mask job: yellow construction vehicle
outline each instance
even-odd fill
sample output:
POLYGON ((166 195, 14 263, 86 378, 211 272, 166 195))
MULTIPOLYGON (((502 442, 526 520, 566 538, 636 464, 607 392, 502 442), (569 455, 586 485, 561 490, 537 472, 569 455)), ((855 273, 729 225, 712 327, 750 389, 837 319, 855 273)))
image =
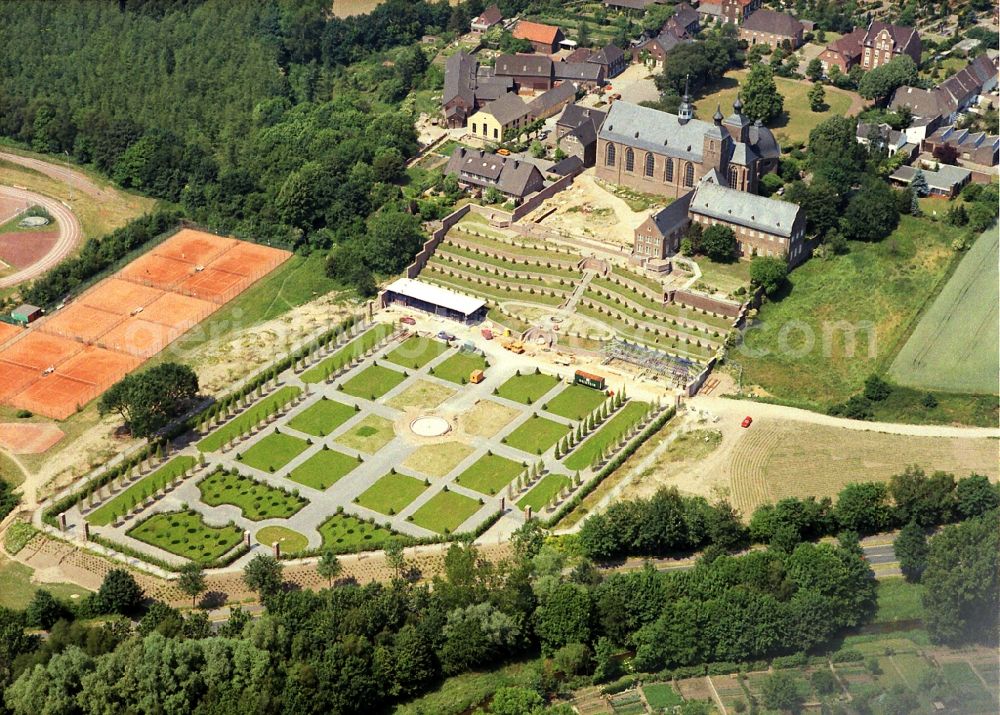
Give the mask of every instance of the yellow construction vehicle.
POLYGON ((508 350, 516 354, 521 354, 525 352, 525 350, 523 342, 519 340, 508 340, 503 343, 504 349, 508 350))

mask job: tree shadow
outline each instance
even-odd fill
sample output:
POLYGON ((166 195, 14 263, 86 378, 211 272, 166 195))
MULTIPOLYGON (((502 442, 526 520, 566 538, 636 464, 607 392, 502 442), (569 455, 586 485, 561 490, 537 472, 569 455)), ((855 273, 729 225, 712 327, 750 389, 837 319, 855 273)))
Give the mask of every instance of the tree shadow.
POLYGON ((198 603, 198 607, 205 609, 212 609, 221 608, 228 601, 228 594, 220 591, 209 591, 204 593, 198 603))

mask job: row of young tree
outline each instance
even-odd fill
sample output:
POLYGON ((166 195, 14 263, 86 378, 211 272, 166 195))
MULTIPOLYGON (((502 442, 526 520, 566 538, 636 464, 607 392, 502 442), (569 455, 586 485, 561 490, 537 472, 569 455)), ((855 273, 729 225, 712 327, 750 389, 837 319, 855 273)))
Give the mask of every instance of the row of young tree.
POLYGON ((723 500, 713 505, 701 497, 683 497, 674 489, 661 489, 650 498, 614 502, 604 513, 592 515, 583 524, 579 533, 580 549, 588 557, 599 561, 632 556, 665 556, 689 554, 701 549, 709 549, 714 553, 738 550, 752 543, 767 544, 789 553, 800 543, 846 532, 863 536, 883 532, 914 523, 922 529, 980 516, 1000 506, 1000 488, 983 476, 973 475, 957 480, 950 474, 938 471, 928 476, 915 466, 883 482, 852 483, 842 489, 835 500, 791 497, 757 508, 746 527, 729 503, 723 500))

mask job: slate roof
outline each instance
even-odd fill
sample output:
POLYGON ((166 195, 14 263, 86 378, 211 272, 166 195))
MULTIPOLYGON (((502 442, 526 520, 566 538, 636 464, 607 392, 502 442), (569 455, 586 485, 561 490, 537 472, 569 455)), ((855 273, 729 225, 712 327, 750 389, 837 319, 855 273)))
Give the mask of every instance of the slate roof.
POLYGON ((528 114, 529 112, 529 106, 520 96, 515 93, 506 93, 497 99, 485 105, 481 111, 489 114, 495 118, 501 125, 506 125, 528 114))
POLYGON ((482 186, 496 186, 501 192, 520 197, 526 195, 532 184, 544 180, 538 167, 528 161, 507 158, 480 150, 472 150, 460 146, 455 148, 445 168, 445 175, 456 174, 464 181, 482 186))
POLYGON ((926 118, 933 118, 941 116, 946 116, 957 111, 958 102, 947 93, 907 86, 903 86, 896 89, 890 102, 889 109, 896 110, 903 106, 908 106, 914 115, 926 118))
POLYGON ((662 236, 668 235, 688 221, 688 208, 695 191, 691 190, 655 213, 650 217, 662 236))
POLYGON ((569 55, 563 58, 562 62, 567 63, 583 63, 592 53, 592 49, 580 47, 575 50, 569 55))
POLYGON ((742 26, 743 30, 768 33, 784 37, 793 38, 803 31, 803 26, 796 18, 788 14, 764 9, 760 9, 751 14, 744 22, 742 26))
POLYGON ((514 55, 507 54, 496 57, 495 71, 498 75, 515 76, 546 77, 551 77, 553 70, 553 61, 548 57, 540 55, 518 54, 514 55))
POLYGON ((938 85, 938 90, 945 92, 960 104, 966 104, 974 97, 981 93, 985 84, 996 77, 997 70, 992 61, 985 55, 981 55, 954 75, 938 85))
POLYGON ((448 58, 446 62, 442 103, 447 104, 457 97, 460 97, 471 106, 474 102, 476 83, 477 61, 472 55, 464 51, 459 51, 448 58))
POLYGON ((502 13, 496 4, 493 4, 485 9, 480 16, 475 19, 474 23, 485 25, 494 25, 502 20, 502 13))
POLYGON ((513 37, 539 43, 550 44, 555 44, 561 31, 559 27, 555 26, 547 25, 524 20, 519 20, 513 32, 513 37))
POLYGON ((508 77, 478 76, 475 96, 480 103, 492 101, 513 90, 513 78, 508 77))
POLYGON ((689 208, 690 212, 773 234, 786 237, 791 237, 793 227, 801 209, 795 204, 740 191, 712 182, 703 181, 694 189, 689 208))
POLYGON ((697 119, 692 119, 682 125, 676 115, 622 101, 616 101, 611 106, 599 133, 601 139, 650 151, 659 154, 688 159, 698 162, 702 161, 703 135, 714 125, 697 119))
POLYGON ((545 92, 531 101, 527 106, 529 113, 536 117, 554 107, 571 102, 576 97, 576 89, 571 82, 564 82, 545 92))
POLYGON ((868 124, 860 121, 857 126, 856 134, 856 138, 868 140, 873 130, 876 131, 881 140, 891 145, 898 145, 903 136, 902 132, 895 130, 889 125, 885 123, 876 124, 868 124))
POLYGON ((685 2, 681 2, 676 5, 674 14, 667 22, 668 25, 672 23, 683 29, 687 28, 698 22, 699 18, 698 12, 689 4, 685 2))
POLYGON ((985 144, 992 145, 995 149, 1000 141, 1000 136, 988 134, 984 132, 971 132, 967 129, 959 129, 952 125, 939 128, 939 129, 927 137, 927 141, 934 143, 947 143, 961 149, 966 150, 976 149, 985 144))
POLYGON ((575 81, 594 82, 601 82, 604 78, 604 66, 602 65, 589 62, 558 62, 554 64, 554 79, 575 81))
POLYGON ((613 44, 609 44, 600 50, 592 54, 587 60, 587 62, 595 63, 608 66, 621 62, 624 58, 624 51, 613 44))
POLYGON ((867 33, 866 28, 855 28, 852 32, 845 35, 835 41, 828 44, 826 49, 847 56, 860 56, 862 44, 867 33))
POLYGON ((554 164, 548 169, 548 173, 560 176, 565 176, 573 173, 584 167, 583 161, 577 156, 569 156, 554 164))
MULTIPOLYGON (((966 181, 972 175, 970 170, 960 167, 941 164, 937 170, 920 169, 927 181, 928 187, 932 189, 937 189, 950 192, 954 187, 966 181)), ((914 167, 903 165, 891 174, 890 178, 909 184, 915 176, 918 169, 914 167)))
POLYGON ((868 27, 862 43, 867 46, 873 46, 877 35, 883 30, 887 30, 891 38, 899 51, 903 52, 915 38, 919 42, 919 36, 915 28, 890 24, 879 21, 872 21, 868 27))

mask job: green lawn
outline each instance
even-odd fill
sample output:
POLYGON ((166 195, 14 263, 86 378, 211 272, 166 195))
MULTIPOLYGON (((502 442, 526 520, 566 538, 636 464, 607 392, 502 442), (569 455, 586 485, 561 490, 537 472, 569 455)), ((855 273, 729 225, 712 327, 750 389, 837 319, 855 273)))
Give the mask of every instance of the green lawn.
POLYGON ((291 435, 275 432, 264 437, 255 443, 246 451, 242 453, 240 461, 248 466, 263 471, 272 473, 280 469, 286 464, 307 449, 309 445, 304 441, 291 435))
POLYGON ((510 446, 533 455, 540 455, 556 444, 570 429, 567 425, 534 415, 508 435, 503 441, 510 446))
POLYGON ((702 273, 700 282, 713 289, 727 294, 731 294, 740 287, 748 287, 750 282, 749 270, 750 262, 737 260, 730 263, 720 263, 707 258, 698 258, 697 263, 702 273))
POLYGON ((299 395, 300 388, 292 386, 283 386, 265 398, 259 401, 197 443, 197 448, 203 452, 210 452, 217 451, 232 439, 241 435, 263 420, 299 395))
POLYGON ((646 415, 649 408, 648 403, 633 400, 629 402, 571 452, 564 463, 567 468, 574 471, 586 469, 598 458, 603 450, 617 443, 621 437, 646 415))
POLYGON ((219 470, 210 475, 198 483, 202 501, 209 506, 216 506, 227 504, 235 506, 241 510, 244 517, 253 521, 276 518, 289 518, 309 503, 306 499, 238 474, 219 470))
POLYGON ((147 497, 160 490, 176 477, 195 466, 197 460, 187 455, 174 458, 141 479, 131 485, 122 492, 89 514, 86 518, 88 522, 97 526, 104 526, 112 522, 117 514, 122 514, 147 497))
POLYGON ((669 683, 657 683, 657 684, 645 685, 642 689, 648 703, 656 711, 661 711, 665 708, 670 708, 682 704, 683 700, 680 696, 669 683))
POLYGON ((357 414, 357 410, 352 406, 325 397, 297 415, 288 422, 288 426, 298 431, 320 437, 326 436, 357 414))
POLYGON ((449 350, 448 345, 439 340, 418 336, 412 336, 385 356, 387 360, 407 369, 419 369, 435 358, 449 350))
POLYGON ((441 491, 416 510, 411 519, 414 524, 438 533, 452 533, 463 523, 480 509, 481 505, 479 501, 453 491, 441 491))
POLYGON ((960 233, 951 226, 903 215, 898 229, 880 243, 850 242, 850 253, 825 260, 810 260, 790 273, 788 290, 782 299, 762 305, 755 328, 747 333, 746 346, 733 351, 730 359, 742 365, 744 385, 759 385, 769 396, 808 408, 823 410, 859 391, 868 376, 891 361, 928 296, 936 291, 955 255, 949 244, 960 233))
POLYGON ((322 537, 323 548, 332 548, 336 550, 352 550, 361 546, 371 550, 378 549, 387 540, 395 535, 393 531, 345 513, 339 513, 333 515, 319 526, 318 530, 322 537))
POLYGON ((367 416, 336 439, 336 443, 370 454, 376 453, 395 438, 395 434, 392 423, 384 418, 373 414, 367 416))
POLYGON ((518 501, 518 506, 523 508, 530 506, 534 512, 538 512, 548 504, 554 496, 558 494, 563 488, 571 484, 570 478, 560 474, 549 474, 541 479, 527 494, 518 501))
POLYGON ((319 490, 325 490, 361 464, 358 459, 334 450, 325 449, 318 452, 286 475, 288 479, 308 487, 319 490))
POLYGON ((559 379, 553 376, 542 373, 535 373, 526 375, 515 375, 498 388, 497 394, 502 397, 525 404, 531 404, 539 399, 559 383, 559 379))
POLYGON ((584 418, 603 403, 607 397, 604 392, 578 384, 572 384, 564 389, 554 398, 548 401, 542 408, 546 411, 573 420, 579 420, 584 418))
POLYGON ((484 494, 495 495, 503 489, 525 469, 525 464, 493 454, 488 454, 483 456, 456 478, 456 483, 484 494))
POLYGON ((486 361, 483 355, 476 353, 456 353, 432 369, 432 374, 442 379, 458 384, 464 384, 468 382, 471 372, 475 370, 486 370, 486 361))
POLYGON ((0 590, 0 607, 20 610, 26 608, 38 590, 46 590, 58 598, 69 601, 74 601, 88 594, 88 590, 74 584, 64 583, 46 583, 42 585, 35 584, 32 580, 33 571, 30 567, 15 561, 9 560, 0 554, 0 582, 3 586, 0 590))
POLYGON ((377 365, 372 365, 342 384, 342 391, 347 394, 366 399, 375 400, 391 390, 407 378, 403 373, 377 365))
POLYGON ((427 489, 422 481, 399 473, 385 475, 357 498, 356 502, 360 505, 383 514, 390 515, 397 514, 427 489))
POLYGON ((201 515, 190 510, 181 512, 168 512, 158 513, 139 523, 127 532, 129 536, 179 556, 203 563, 213 562, 242 542, 243 530, 232 524, 221 527, 210 526, 205 523, 201 515))
POLYGON ((879 580, 877 584, 877 611, 874 621, 878 623, 915 620, 923 618, 924 611, 922 599, 925 588, 920 584, 909 583, 901 577, 898 578, 884 578, 879 580))
POLYGON ((377 323, 367 331, 342 347, 328 357, 302 373, 301 377, 304 382, 311 383, 321 382, 329 376, 355 359, 365 354, 377 344, 392 334, 394 327, 383 323, 377 323))
POLYGON ((275 543, 280 543, 280 546, 282 554, 294 554, 308 549, 308 541, 306 537, 298 532, 281 526, 269 526, 261 529, 257 532, 256 537, 257 541, 262 544, 267 546, 271 546, 275 543))

